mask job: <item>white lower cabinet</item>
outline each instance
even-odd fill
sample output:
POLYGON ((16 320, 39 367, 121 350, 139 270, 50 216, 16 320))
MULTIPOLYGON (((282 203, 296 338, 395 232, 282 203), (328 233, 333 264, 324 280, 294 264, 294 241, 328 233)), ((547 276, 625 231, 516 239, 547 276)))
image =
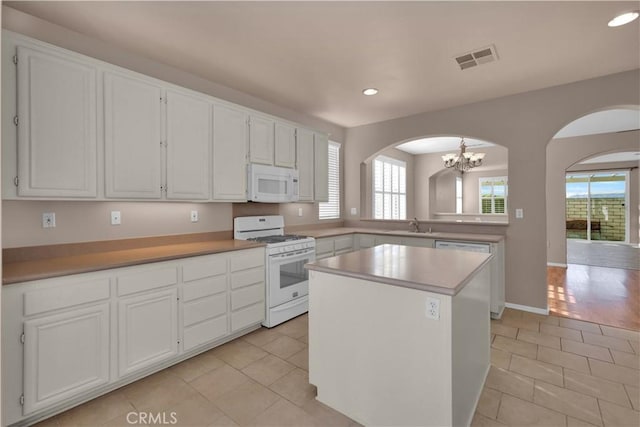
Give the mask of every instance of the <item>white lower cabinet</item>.
POLYGON ((132 373, 178 355, 177 289, 174 288, 122 299, 118 304, 118 341, 119 345, 118 370, 121 377, 132 373))
POLYGON ((104 303, 68 312, 24 321, 24 414, 30 414, 109 382, 109 361, 110 357, 109 336, 109 303, 104 303))
POLYGON ((265 255, 263 247, 182 259, 8 285, 3 288, 2 309, 2 391, 3 425, 19 423, 30 424, 40 419, 43 415, 70 408, 86 398, 104 393, 258 328, 265 316, 265 255), (22 339, 25 346, 17 345, 22 339))

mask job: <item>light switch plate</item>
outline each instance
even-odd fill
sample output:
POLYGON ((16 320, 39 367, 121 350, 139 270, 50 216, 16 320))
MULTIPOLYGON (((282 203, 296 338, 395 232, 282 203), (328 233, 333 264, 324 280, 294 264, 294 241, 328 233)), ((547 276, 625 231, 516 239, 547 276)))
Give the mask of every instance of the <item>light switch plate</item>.
POLYGON ((515 217, 518 219, 522 219, 524 215, 523 214, 523 209, 521 208, 516 208, 515 211, 515 217))
POLYGON ((350 210, 350 214, 353 215, 357 215, 357 208, 353 207, 350 210))

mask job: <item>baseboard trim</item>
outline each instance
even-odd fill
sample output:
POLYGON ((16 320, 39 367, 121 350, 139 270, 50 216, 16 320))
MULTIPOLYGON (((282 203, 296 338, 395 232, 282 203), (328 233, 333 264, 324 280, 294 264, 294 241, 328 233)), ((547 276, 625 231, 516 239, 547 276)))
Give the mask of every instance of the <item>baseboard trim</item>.
POLYGON ((544 309, 540 308, 522 305, 510 303, 505 303, 505 307, 518 310, 525 311, 537 314, 545 315, 549 315, 549 311, 548 307, 544 309))
POLYGON ((547 266, 552 267, 559 267, 566 268, 569 266, 565 263, 559 263, 551 262, 547 262, 547 266))

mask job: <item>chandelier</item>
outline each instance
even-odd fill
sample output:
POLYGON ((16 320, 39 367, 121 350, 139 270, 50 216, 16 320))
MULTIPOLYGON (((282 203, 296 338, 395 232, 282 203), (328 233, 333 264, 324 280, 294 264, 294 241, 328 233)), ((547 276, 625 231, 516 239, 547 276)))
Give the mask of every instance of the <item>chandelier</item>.
POLYGON ((462 174, 475 167, 480 166, 485 155, 485 153, 481 153, 467 152, 464 138, 461 138, 460 147, 460 151, 458 154, 452 153, 446 154, 442 156, 443 161, 446 168, 452 168, 458 171, 462 174))

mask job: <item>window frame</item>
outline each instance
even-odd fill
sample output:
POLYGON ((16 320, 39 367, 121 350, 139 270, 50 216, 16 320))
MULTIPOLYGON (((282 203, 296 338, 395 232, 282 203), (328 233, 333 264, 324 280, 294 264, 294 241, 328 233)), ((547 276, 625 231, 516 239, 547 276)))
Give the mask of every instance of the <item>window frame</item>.
POLYGON ((378 155, 371 161, 371 184, 372 196, 371 200, 372 216, 375 219, 407 220, 407 162, 391 157, 383 155, 378 155), (404 177, 404 184, 401 184, 399 177, 398 187, 398 191, 384 191, 384 176, 381 178, 383 182, 383 191, 376 191, 376 162, 379 161, 383 163, 383 172, 385 163, 392 165, 391 167, 396 166, 403 169, 404 177), (385 206, 384 202, 386 193, 390 195, 391 200, 393 199, 393 195, 397 195, 399 202, 397 215, 398 217, 394 219, 393 206, 389 207, 391 210, 391 215, 389 218, 385 217, 385 206), (376 194, 382 194, 382 216, 377 218, 376 214, 376 194), (400 200, 404 200, 404 206, 401 206, 400 200), (404 186, 404 192, 399 191, 404 186), (404 210, 404 217, 401 215, 404 210), (405 199, 401 199, 403 195, 405 199))
POLYGON ((481 214, 499 215, 508 214, 508 176, 497 176, 495 177, 480 177, 478 180, 478 188, 479 210, 481 214), (504 212, 500 213, 495 211, 495 204, 496 196, 494 190, 495 183, 499 181, 503 181, 505 189, 504 200, 504 212), (482 184, 487 181, 491 181, 491 212, 483 212, 482 184))
POLYGON ((342 144, 334 141, 328 141, 328 169, 327 173, 328 181, 328 202, 318 202, 318 220, 323 221, 341 219, 341 194, 340 190, 341 188, 340 153, 342 144), (335 149, 336 150, 335 157, 336 157, 335 174, 332 174, 332 167, 331 163, 332 155, 331 151, 335 149), (323 210, 327 211, 331 210, 333 212, 325 213, 323 216, 323 210), (332 194, 332 189, 336 192, 332 194))

